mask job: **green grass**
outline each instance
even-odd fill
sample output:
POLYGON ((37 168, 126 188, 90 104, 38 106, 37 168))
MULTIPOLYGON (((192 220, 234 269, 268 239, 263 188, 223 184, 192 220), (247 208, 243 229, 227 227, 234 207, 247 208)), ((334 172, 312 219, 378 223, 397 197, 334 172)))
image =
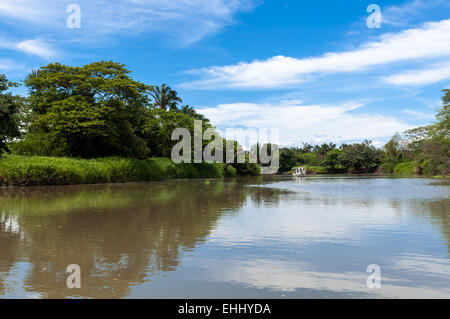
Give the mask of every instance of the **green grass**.
POLYGON ((151 158, 143 160, 114 157, 95 159, 79 159, 59 157, 29 156, 7 155, 0 159, 0 185, 14 185, 18 186, 39 185, 61 185, 107 183, 112 182, 141 182, 167 179, 190 178, 220 178, 224 176, 224 165, 219 163, 209 164, 205 163, 197 164, 174 164, 169 158, 151 158))
POLYGON ((326 167, 320 166, 305 165, 304 167, 306 168, 307 174, 326 174, 328 173, 328 169, 326 167))

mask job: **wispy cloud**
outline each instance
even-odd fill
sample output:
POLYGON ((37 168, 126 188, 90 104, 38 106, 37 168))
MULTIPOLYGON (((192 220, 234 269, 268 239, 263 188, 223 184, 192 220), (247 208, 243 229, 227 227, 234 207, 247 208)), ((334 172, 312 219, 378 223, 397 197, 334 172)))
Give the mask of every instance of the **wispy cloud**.
POLYGON ((50 59, 56 55, 55 51, 46 43, 40 40, 26 40, 17 44, 17 48, 22 51, 28 53, 33 54, 45 59, 50 59))
POLYGON ((253 5, 253 0, 122 0, 82 0, 74 1, 81 7, 82 28, 76 32, 69 32, 66 26, 66 20, 69 15, 66 11, 67 5, 72 2, 56 0, 8 0, 0 2, 0 17, 4 17, 10 22, 19 21, 39 25, 40 29, 51 30, 52 34, 65 33, 66 37, 78 37, 78 39, 91 39, 101 36, 123 32, 130 34, 146 32, 162 32, 168 37, 175 37, 183 43, 191 43, 197 41, 210 34, 217 32, 226 26, 234 22, 233 17, 238 12, 251 9, 253 5))
POLYGON ((42 40, 38 39, 32 39, 20 41, 13 41, 2 39, 0 37, 0 48, 4 49, 17 51, 24 52, 30 54, 36 55, 44 59, 51 59, 57 55, 57 51, 50 46, 49 44, 42 40))
POLYGON ((405 109, 404 111, 403 109, 403 113, 407 114, 421 120, 431 120, 435 118, 435 113, 433 112, 423 112, 409 109, 405 109))
POLYGON ((322 56, 299 59, 294 57, 276 56, 263 61, 243 62, 233 65, 219 66, 198 70, 191 70, 190 73, 201 75, 202 79, 183 85, 204 88, 241 88, 260 89, 277 88, 294 85, 310 80, 316 76, 335 73, 364 71, 372 67, 398 62, 446 57, 450 57, 450 19, 437 22, 427 23, 420 28, 410 29, 397 33, 390 33, 382 35, 378 40, 365 43, 355 50, 336 53, 328 53, 322 56))
POLYGON ((391 75, 384 78, 384 80, 386 83, 398 85, 424 85, 433 83, 448 79, 450 79, 450 60, 445 65, 441 65, 425 69, 413 70, 408 71, 397 74, 391 75))
POLYGON ((222 104, 214 107, 199 109, 198 111, 213 120, 213 124, 223 127, 249 127, 280 128, 280 139, 284 145, 297 145, 305 141, 317 143, 330 141, 339 142, 358 140, 362 137, 372 139, 378 139, 390 136, 397 132, 401 132, 413 127, 395 118, 377 114, 355 114, 350 111, 360 108, 364 105, 357 102, 349 102, 336 105, 302 105, 295 101, 275 104, 264 103, 266 104, 244 103, 222 104))
POLYGON ((23 67, 11 59, 10 59, 0 59, 0 71, 8 71, 18 69, 23 67))
POLYGON ((420 19, 426 16, 427 10, 432 10, 438 7, 449 7, 450 5, 447 0, 414 0, 412 1, 406 2, 400 5, 387 6, 382 8, 382 23, 394 26, 406 26, 416 19, 420 19))

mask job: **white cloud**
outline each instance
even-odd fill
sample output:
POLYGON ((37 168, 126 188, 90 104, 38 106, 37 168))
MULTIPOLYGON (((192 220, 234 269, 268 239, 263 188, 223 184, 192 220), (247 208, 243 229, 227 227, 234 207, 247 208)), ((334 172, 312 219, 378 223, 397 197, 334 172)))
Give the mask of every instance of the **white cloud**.
POLYGON ((443 65, 427 69, 416 70, 412 70, 401 73, 388 76, 383 79, 386 83, 398 85, 424 85, 433 83, 448 79, 450 79, 450 60, 447 65, 443 65))
POLYGON ((17 48, 22 51, 27 53, 34 54, 40 57, 45 59, 49 59, 55 56, 56 55, 54 51, 44 42, 40 40, 26 40, 17 44, 17 48))
POLYGON ((0 37, 0 48, 11 50, 19 51, 31 54, 33 54, 45 59, 50 59, 56 56, 58 53, 45 42, 41 40, 37 39, 24 40, 20 42, 13 41, 2 39, 0 37))
POLYGON ((404 26, 411 22, 412 20, 417 19, 426 15, 427 10, 439 8, 441 9, 450 6, 447 0, 413 0, 413 1, 404 3, 400 5, 397 5, 385 7, 382 8, 382 24, 386 24, 396 26, 404 26))
POLYGON ((13 61, 14 60, 8 59, 0 59, 0 69, 1 71, 5 71, 12 70, 18 68, 18 64, 13 61))
MULTIPOLYGON (((434 285, 436 277, 419 268, 414 268, 407 264, 405 268, 398 264, 398 270, 406 272, 414 271, 427 280, 432 280, 420 285, 414 285, 412 279, 399 276, 394 273, 389 276, 384 274, 382 278, 382 284, 381 289, 367 289, 367 273, 364 268, 351 271, 332 271, 322 270, 316 265, 304 262, 271 259, 267 257, 263 259, 253 258, 243 261, 216 259, 206 259, 201 265, 208 267, 207 271, 213 280, 221 282, 227 282, 282 292, 294 292, 300 289, 308 289, 316 291, 332 293, 351 293, 373 298, 445 298, 449 295, 450 289, 444 286, 434 285)), ((449 271, 448 264, 444 264, 435 273, 442 278, 442 270, 449 271)), ((435 270, 432 261, 426 263, 427 269, 435 270)), ((413 266, 422 266, 422 263, 413 264, 413 266)))
POLYGON ((435 112, 429 112, 429 113, 413 110, 407 109, 402 112, 404 113, 422 120, 428 120, 435 119, 435 112))
POLYGON ((58 0, 10 0, 0 3, 0 15, 11 21, 19 20, 34 24, 38 24, 41 29, 45 28, 50 29, 52 33, 60 33, 64 32, 67 37, 80 35, 80 39, 94 38, 100 35, 111 34, 116 34, 120 32, 134 33, 147 32, 162 32, 167 36, 173 36, 185 43, 191 43, 197 41, 205 36, 216 32, 233 22, 233 16, 238 12, 252 8, 252 0, 124 0, 100 0, 96 1, 86 0, 79 0, 75 2, 81 7, 82 26, 80 30, 69 30, 66 25, 66 20, 70 13, 66 12, 67 6, 72 2, 62 2, 58 0))
POLYGON ((413 127, 403 122, 388 116, 377 114, 352 114, 351 111, 361 107, 360 103, 346 103, 332 106, 322 105, 302 105, 294 102, 289 104, 285 101, 279 105, 246 103, 222 104, 215 107, 199 109, 198 112, 203 114, 209 118, 220 128, 230 127, 269 128, 279 128, 281 144, 297 145, 305 141, 317 143, 330 141, 338 142, 358 140, 362 138, 377 139, 387 138, 398 132, 404 131, 413 127))
POLYGON ((328 53, 322 56, 300 59, 292 57, 276 56, 263 61, 243 62, 234 65, 222 66, 216 66, 204 69, 189 71, 194 74, 199 74, 205 78, 183 85, 187 86, 209 88, 225 87, 232 88, 278 88, 304 82, 309 80, 316 75, 336 73, 362 71, 372 67, 390 63, 410 61, 422 59, 439 58, 450 56, 450 19, 428 23, 419 28, 405 30, 401 32, 382 35, 379 40, 366 43, 355 50, 336 53, 328 53))

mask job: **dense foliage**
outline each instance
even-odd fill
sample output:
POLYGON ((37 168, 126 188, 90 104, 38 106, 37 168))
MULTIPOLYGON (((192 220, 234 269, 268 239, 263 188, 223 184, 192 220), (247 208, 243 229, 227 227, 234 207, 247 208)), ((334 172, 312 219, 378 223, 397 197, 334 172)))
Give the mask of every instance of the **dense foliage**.
MULTIPOLYGON (((28 98, 21 98, 6 94, 1 95, 0 114, 1 118, 0 137, 0 147, 5 150, 7 141, 15 155, 38 156, 38 160, 43 160, 43 156, 92 159, 114 156, 141 159, 152 157, 170 158, 173 146, 179 142, 172 140, 172 133, 175 128, 186 128, 194 137, 194 120, 202 120, 202 134, 211 126, 209 120, 188 105, 178 106, 182 101, 175 90, 164 84, 160 86, 152 86, 133 80, 124 65, 110 61, 102 61, 80 66, 71 66, 55 63, 44 66, 28 75, 24 82, 29 91, 28 98), (12 142, 14 138, 20 137, 19 124, 19 114, 22 120, 25 134, 23 138, 12 142), (28 108, 20 107, 19 101, 28 108)), ((248 163, 225 168, 223 173, 229 176, 259 174, 259 165, 254 167, 248 163)), ((181 169, 180 176, 201 177, 188 165, 180 164, 175 169, 181 169)), ((12 85, 2 76, 0 90, 0 94, 12 85)), ((211 175, 202 169, 203 177, 211 175)), ((203 146, 210 142, 203 140, 203 146)))
MULTIPOLYGON (((141 128, 145 119, 146 106, 150 103, 148 94, 151 87, 142 83, 135 81, 129 76, 130 72, 122 65, 117 63, 101 61, 78 67, 67 66, 57 63, 47 65, 29 75, 25 80, 25 84, 29 89, 29 100, 32 112, 32 116, 29 131, 33 140, 40 140, 47 144, 43 155, 53 155, 82 157, 86 158, 93 157, 114 155, 136 157, 144 157, 149 154, 149 150, 142 136, 141 128)), ((30 150, 31 153, 41 153, 41 149, 30 150)))
POLYGON ((450 90, 446 89, 442 100, 443 104, 436 117, 436 121, 430 125, 407 131, 403 136, 399 134, 395 135, 386 145, 386 155, 384 167, 386 171, 391 172, 399 165, 403 167, 409 167, 409 171, 415 173, 421 173, 427 175, 450 175, 450 90), (408 166, 403 163, 409 163, 408 166))
POLYGON ((5 92, 11 87, 18 85, 8 81, 5 75, 0 74, 0 157, 4 151, 9 151, 7 146, 7 142, 11 140, 20 136, 20 129, 19 131, 20 123, 20 113, 23 108, 23 98, 5 92))
POLYGON ((403 175, 422 174, 431 176, 436 175, 450 175, 450 90, 444 90, 443 104, 436 116, 436 121, 429 126, 421 127, 408 131, 403 134, 395 134, 385 145, 383 149, 376 149, 368 140, 362 143, 344 144, 338 147, 333 143, 317 145, 304 144, 302 148, 281 148, 280 153, 280 172, 286 172, 297 166, 306 166, 308 171, 314 173, 369 173, 377 171, 383 173, 403 175))
POLYGON ((381 162, 380 157, 382 151, 378 150, 368 141, 364 141, 363 143, 343 144, 338 148, 332 143, 313 146, 306 144, 301 148, 284 148, 280 150, 280 171, 284 172, 288 171, 293 167, 299 165, 307 166, 311 172, 330 173, 348 172, 359 173, 369 173, 375 171, 381 162))
MULTIPOLYGON (((30 92, 26 98, 6 93, 10 87, 17 85, 8 81, 5 76, 0 75, 0 155, 10 147, 13 154, 2 161, 1 183, 23 184, 22 179, 34 184, 50 178, 46 183, 63 183, 154 179, 158 176, 189 177, 258 175, 262 164, 249 164, 250 153, 255 151, 259 160, 260 145, 254 145, 251 151, 245 153, 246 163, 222 165, 220 174, 215 163, 211 166, 184 164, 155 169, 154 163, 167 163, 162 159, 148 162, 149 158, 169 158, 173 147, 178 141, 172 140, 172 133, 175 128, 185 127, 194 137, 194 120, 202 120, 202 134, 209 128, 213 128, 208 119, 188 105, 180 105, 182 101, 177 92, 166 85, 152 86, 134 80, 124 65, 110 61, 102 61, 80 66, 69 66, 53 62, 29 74, 23 82, 30 92), (151 171, 165 172, 151 177, 151 171), (113 170, 117 165, 121 166, 121 170, 113 170), (29 158, 15 157, 21 154, 29 158), (19 164, 13 168, 16 159, 19 164), (54 156, 47 159, 42 156, 54 156)), ((280 148, 279 159, 280 172, 286 172, 297 166, 306 166, 308 173, 379 173, 442 175, 450 175, 449 145, 450 107, 450 90, 444 90, 443 104, 436 117, 436 121, 430 125, 394 135, 383 149, 377 149, 369 142, 337 145, 332 143, 313 145, 306 143, 300 148, 280 148)), ((239 152, 238 143, 234 142, 235 159, 239 152)), ((204 146, 210 141, 202 141, 204 146)))

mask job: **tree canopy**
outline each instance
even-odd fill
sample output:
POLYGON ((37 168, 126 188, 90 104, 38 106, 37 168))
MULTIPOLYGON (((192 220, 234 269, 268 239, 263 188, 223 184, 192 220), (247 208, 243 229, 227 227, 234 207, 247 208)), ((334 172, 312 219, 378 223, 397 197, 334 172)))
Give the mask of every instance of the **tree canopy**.
POLYGON ((12 93, 6 93, 10 87, 18 86, 16 84, 8 81, 5 75, 0 74, 0 157, 3 151, 8 151, 7 142, 11 140, 20 136, 19 124, 19 116, 23 103, 23 99, 18 96, 12 95, 12 93))
POLYGON ((75 67, 54 63, 42 67, 28 76, 25 81, 25 85, 29 88, 30 93, 29 100, 34 114, 30 128, 30 133, 45 135, 46 139, 65 155, 80 157, 87 157, 116 155, 140 157, 145 156, 150 152, 142 138, 142 127, 145 120, 146 109, 150 103, 149 94, 152 87, 132 79, 129 75, 130 71, 121 64, 113 62, 100 61, 79 67, 75 67))

